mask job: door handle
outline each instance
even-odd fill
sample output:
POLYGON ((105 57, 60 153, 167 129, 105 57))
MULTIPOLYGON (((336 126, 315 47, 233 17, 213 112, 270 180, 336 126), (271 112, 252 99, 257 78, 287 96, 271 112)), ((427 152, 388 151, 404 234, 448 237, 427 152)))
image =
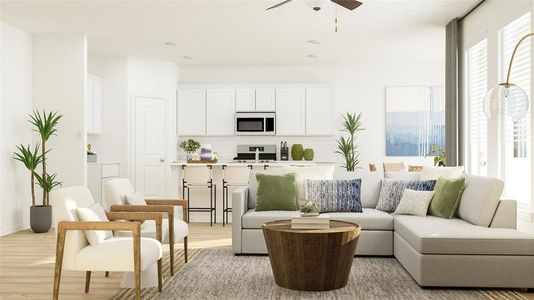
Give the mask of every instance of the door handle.
POLYGON ((165 159, 161 158, 160 159, 159 161, 161 162, 165 162, 165 159))

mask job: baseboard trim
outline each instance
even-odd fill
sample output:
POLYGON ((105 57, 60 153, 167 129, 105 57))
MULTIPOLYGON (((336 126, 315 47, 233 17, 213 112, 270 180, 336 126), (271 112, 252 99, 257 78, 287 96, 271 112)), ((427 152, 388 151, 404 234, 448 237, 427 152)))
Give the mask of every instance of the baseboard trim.
POLYGON ((20 231, 25 230, 30 228, 29 224, 20 224, 8 229, 1 232, 0 231, 0 236, 4 236, 12 234, 20 231))

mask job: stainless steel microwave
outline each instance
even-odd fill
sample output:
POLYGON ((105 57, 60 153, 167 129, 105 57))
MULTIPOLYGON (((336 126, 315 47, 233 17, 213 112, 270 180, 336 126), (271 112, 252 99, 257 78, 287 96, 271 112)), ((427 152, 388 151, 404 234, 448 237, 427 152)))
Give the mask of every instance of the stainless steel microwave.
POLYGON ((275 135, 275 121, 276 117, 274 112, 267 113, 265 112, 249 112, 245 113, 235 113, 235 129, 236 135, 275 135))

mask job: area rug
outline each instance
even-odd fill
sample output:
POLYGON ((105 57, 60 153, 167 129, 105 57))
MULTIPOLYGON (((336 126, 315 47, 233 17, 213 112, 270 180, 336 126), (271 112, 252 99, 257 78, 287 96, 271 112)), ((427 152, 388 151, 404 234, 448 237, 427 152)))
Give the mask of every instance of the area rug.
MULTIPOLYGON (((186 264, 183 263, 183 250, 176 251, 176 260, 177 268, 174 277, 169 277, 168 256, 164 257, 163 268, 163 291, 159 294, 156 288, 144 289, 142 293, 143 299, 298 299, 519 299, 527 299, 514 290, 476 289, 424 289, 420 287, 394 258, 360 257, 354 257, 350 278, 346 287, 337 290, 325 292, 305 292, 290 290, 277 286, 274 280, 268 256, 234 256, 230 250, 216 249, 208 249, 198 250, 189 250, 190 261, 186 264)), ((135 294, 133 289, 123 289, 112 299, 133 299, 135 294)))

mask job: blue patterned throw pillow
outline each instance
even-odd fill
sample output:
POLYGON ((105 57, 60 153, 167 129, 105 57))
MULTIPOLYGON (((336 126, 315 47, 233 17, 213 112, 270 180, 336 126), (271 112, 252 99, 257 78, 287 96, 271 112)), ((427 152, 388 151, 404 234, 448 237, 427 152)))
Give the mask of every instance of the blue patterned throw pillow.
POLYGON ((424 181, 416 180, 398 180, 385 178, 382 182, 382 187, 380 193, 379 199, 376 208, 377 210, 381 210, 387 212, 394 212, 396 209, 400 201, 405 190, 409 189, 417 191, 433 191, 434 187, 436 183, 436 180, 428 180, 424 181))
POLYGON ((361 199, 360 200, 361 184, 361 179, 355 179, 351 180, 306 180, 305 185, 305 199, 308 200, 315 201, 318 205, 321 213, 326 212, 362 212, 361 199))

